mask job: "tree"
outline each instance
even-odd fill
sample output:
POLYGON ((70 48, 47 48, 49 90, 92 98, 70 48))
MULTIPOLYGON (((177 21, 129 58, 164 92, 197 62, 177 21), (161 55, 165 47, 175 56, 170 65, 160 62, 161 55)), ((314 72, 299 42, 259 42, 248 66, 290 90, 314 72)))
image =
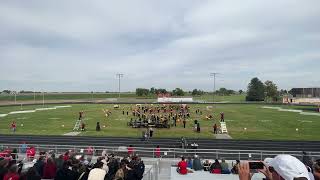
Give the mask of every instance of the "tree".
POLYGON ((263 83, 256 77, 251 80, 251 81, 248 85, 248 87, 246 99, 248 101, 263 101, 265 98, 265 88, 263 83))
POLYGON ((150 87, 150 94, 155 94, 156 90, 153 86, 151 89, 150 87))
POLYGON ((202 95, 204 94, 204 91, 196 89, 194 89, 191 93, 193 96, 202 95))
POLYGON ((180 88, 175 88, 177 89, 173 90, 172 94, 175 96, 184 96, 184 91, 180 88))
POLYGON ((276 84, 275 85, 272 81, 268 80, 265 83, 265 89, 266 97, 267 99, 271 99, 273 101, 277 101, 279 99, 278 92, 276 84))
POLYGON ((139 96, 147 96, 149 93, 149 89, 141 88, 137 88, 136 91, 136 95, 139 96))
POLYGON ((167 90, 165 89, 155 89, 155 94, 166 94, 167 92, 167 90))
POLYGON ((241 94, 243 93, 243 90, 240 90, 238 91, 240 95, 241 94))

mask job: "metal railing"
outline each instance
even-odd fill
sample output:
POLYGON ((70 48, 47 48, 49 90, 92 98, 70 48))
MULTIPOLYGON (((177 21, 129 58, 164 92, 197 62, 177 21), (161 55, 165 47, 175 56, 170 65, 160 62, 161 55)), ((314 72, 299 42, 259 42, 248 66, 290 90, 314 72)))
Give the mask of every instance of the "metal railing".
MULTIPOLYGON (((280 154, 289 154, 301 158, 303 155, 301 151, 271 151, 249 150, 239 150, 217 149, 192 149, 170 148, 161 148, 160 153, 162 158, 179 158, 182 156, 189 156, 198 155, 203 158, 218 159, 223 158, 229 160, 237 160, 235 159, 244 160, 250 159, 255 160, 263 160, 267 157, 273 157, 280 154)), ((68 151, 71 151, 75 153, 79 153, 90 154, 88 151, 88 146, 59 145, 48 145, 28 144, 28 147, 33 147, 39 152, 51 152, 57 154, 62 154, 68 151)), ((123 146, 90 146, 93 150, 92 155, 100 156, 103 151, 107 151, 108 154, 112 153, 119 156, 127 156, 128 152, 127 147, 123 146)), ((134 147, 134 154, 144 157, 155 158, 156 156, 156 152, 155 148, 134 147)), ((21 153, 23 149, 20 144, 0 144, 0 149, 17 149, 21 153)), ((310 157, 320 158, 320 152, 308 152, 310 157)))

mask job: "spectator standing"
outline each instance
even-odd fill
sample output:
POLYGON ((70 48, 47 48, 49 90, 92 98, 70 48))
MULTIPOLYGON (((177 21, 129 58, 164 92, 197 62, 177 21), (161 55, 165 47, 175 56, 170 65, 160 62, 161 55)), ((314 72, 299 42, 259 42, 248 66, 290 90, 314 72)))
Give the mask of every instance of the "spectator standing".
POLYGON ((94 167, 95 168, 91 170, 88 177, 88 180, 104 180, 106 173, 106 171, 102 169, 103 165, 103 162, 97 162, 94 167))
POLYGON ((78 174, 76 172, 72 171, 72 166, 70 161, 65 161, 67 162, 64 162, 62 169, 58 170, 55 178, 53 179, 58 180, 77 180, 78 178, 78 174))
POLYGON ((44 157, 42 156, 40 156, 36 163, 35 162, 34 166, 38 174, 42 177, 43 177, 44 163, 45 165, 44 161, 44 157))
POLYGON ((41 178, 38 174, 35 168, 33 167, 31 167, 31 169, 30 167, 25 175, 25 180, 41 180, 41 178))
POLYGON ((158 144, 155 150, 155 156, 158 158, 162 157, 161 156, 161 152, 160 147, 158 144))
POLYGON ((20 147, 20 152, 22 153, 26 153, 27 147, 27 146, 26 142, 22 142, 21 146, 20 147))
POLYGON ((9 160, 3 159, 1 160, 0 161, 0 180, 4 180, 3 179, 6 173, 7 174, 9 170, 9 168, 8 170, 9 160))
POLYGON ((127 155, 132 156, 134 152, 134 149, 132 145, 129 145, 128 149, 127 147, 128 153, 129 154, 127 155))
POLYGON ((125 178, 126 168, 126 164, 123 162, 121 162, 120 165, 120 167, 117 171, 115 175, 115 176, 114 180, 124 180, 125 178))
POLYGON ((56 174, 57 168, 52 158, 48 158, 46 163, 44 165, 43 174, 43 178, 46 179, 52 179, 54 178, 56 174))
POLYGON ((18 166, 14 164, 15 165, 12 165, 9 169, 8 173, 6 173, 3 179, 4 180, 19 180, 20 177, 18 173, 18 166))

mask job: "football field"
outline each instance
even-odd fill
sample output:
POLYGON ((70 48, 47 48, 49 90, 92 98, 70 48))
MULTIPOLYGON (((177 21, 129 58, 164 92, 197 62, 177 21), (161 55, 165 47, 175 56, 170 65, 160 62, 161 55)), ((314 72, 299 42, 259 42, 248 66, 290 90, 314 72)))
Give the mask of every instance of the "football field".
MULTIPOLYGON (((177 127, 172 127, 169 129, 155 129, 154 137, 174 137, 178 138, 184 136, 192 138, 215 138, 212 129, 214 123, 219 124, 220 116, 220 112, 224 112, 229 134, 233 139, 256 139, 279 140, 319 140, 320 114, 315 111, 316 107, 306 106, 298 106, 251 104, 217 104, 213 105, 197 104, 192 104, 190 107, 191 116, 187 121, 186 129, 181 122, 177 127), (197 133, 193 131, 194 123, 195 118, 200 122, 201 133, 197 133), (213 120, 205 119, 208 115, 213 115, 213 120), (203 112, 201 115, 194 112, 198 109, 203 112)), ((77 135, 80 136, 100 136, 123 137, 141 137, 142 131, 147 129, 137 129, 126 126, 132 117, 131 109, 136 104, 130 104, 120 105, 120 109, 114 109, 112 104, 74 104, 66 105, 62 105, 13 106, 7 107, 0 107, 0 134, 12 134, 10 127, 12 121, 16 121, 17 125, 17 129, 16 134, 37 135, 62 135, 72 132, 75 122, 79 116, 79 111, 84 111, 84 120, 87 130, 77 135), (101 132, 95 130, 97 121, 101 123, 101 132), (111 115, 106 117, 104 111, 107 110, 111 111, 111 115), (126 114, 128 110, 129 115, 126 114)), ((162 106, 156 104, 153 106, 162 106)))

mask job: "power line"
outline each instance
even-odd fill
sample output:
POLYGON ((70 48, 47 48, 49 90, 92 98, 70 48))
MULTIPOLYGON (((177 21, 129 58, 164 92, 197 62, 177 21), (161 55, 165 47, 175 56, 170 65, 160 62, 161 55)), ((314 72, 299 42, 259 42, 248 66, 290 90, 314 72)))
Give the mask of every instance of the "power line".
POLYGON ((213 104, 215 99, 216 83, 216 77, 219 73, 220 75, 220 73, 213 72, 215 73, 210 73, 210 77, 213 77, 214 81, 213 95, 213 104))
POLYGON ((122 78, 124 74, 119 73, 117 74, 116 75, 118 79, 118 83, 119 93, 118 97, 120 98, 121 88, 121 78, 122 78))

